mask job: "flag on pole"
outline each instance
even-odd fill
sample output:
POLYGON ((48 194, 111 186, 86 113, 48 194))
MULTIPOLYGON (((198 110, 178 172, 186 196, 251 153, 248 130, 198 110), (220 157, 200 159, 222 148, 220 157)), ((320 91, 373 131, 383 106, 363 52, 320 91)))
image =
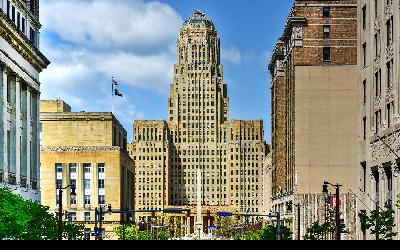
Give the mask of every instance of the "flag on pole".
POLYGON ((123 97, 123 93, 122 95, 118 90, 119 89, 115 89, 115 95, 121 97, 123 97))
POLYGON ((113 79, 112 80, 113 86, 118 86, 120 84, 118 82, 113 79))

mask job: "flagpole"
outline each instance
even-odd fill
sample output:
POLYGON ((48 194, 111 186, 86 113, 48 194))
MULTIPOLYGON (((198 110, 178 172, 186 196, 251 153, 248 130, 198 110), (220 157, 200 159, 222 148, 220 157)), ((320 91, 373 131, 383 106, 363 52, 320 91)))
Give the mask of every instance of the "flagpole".
POLYGON ((114 105, 113 101, 114 97, 114 82, 112 77, 112 102, 111 100, 112 106, 112 115, 114 112, 114 105))

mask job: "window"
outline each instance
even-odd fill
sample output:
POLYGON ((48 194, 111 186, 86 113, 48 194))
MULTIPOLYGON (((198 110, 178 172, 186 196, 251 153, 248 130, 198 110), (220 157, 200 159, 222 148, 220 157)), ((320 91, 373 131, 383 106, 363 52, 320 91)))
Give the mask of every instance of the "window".
POLYGON ((382 1, 380 0, 374 0, 374 10, 375 18, 377 18, 379 14, 379 1, 382 1))
POLYGON ((91 173, 91 164, 89 163, 84 163, 83 165, 84 169, 84 173, 91 173))
POLYGON ((386 22, 387 36, 387 47, 391 46, 393 42, 393 17, 386 22))
POLYGON ((376 134, 379 133, 381 124, 381 110, 377 111, 375 113, 375 130, 376 134))
POLYGON ((62 164, 58 163, 54 165, 56 165, 56 172, 58 173, 62 173, 63 168, 62 170, 62 164))
POLYGON ((84 198, 84 205, 91 205, 91 196, 89 195, 85 195, 84 198))
POLYGON ((99 180, 98 183, 98 188, 100 189, 104 189, 105 187, 105 180, 99 180))
POLYGON ((91 220, 91 216, 90 212, 85 212, 85 221, 87 222, 91 220))
POLYGON ((84 182, 84 189, 90 189, 91 187, 91 180, 85 179, 84 182))
POLYGON ((375 74, 375 96, 377 97, 381 95, 381 70, 378 70, 375 74))
POLYGON ((77 204, 76 197, 72 198, 70 195, 70 204, 72 205, 76 205, 77 204))
POLYGON ((363 65, 364 69, 367 65, 367 45, 365 42, 362 46, 362 52, 363 54, 362 53, 363 65))
POLYGON ((20 12, 17 12, 17 18, 16 22, 17 20, 16 24, 18 29, 20 29, 21 23, 21 16, 20 12))
POLYGON ((76 173, 77 171, 77 164, 75 163, 70 163, 69 166, 70 173, 76 173))
POLYGON ((361 164, 362 178, 362 184, 361 182, 363 189, 364 194, 366 191, 367 179, 366 181, 367 175, 366 162, 362 162, 361 164))
POLYGON ((56 181, 56 189, 58 189, 62 188, 62 180, 58 179, 56 181))
POLYGON ((391 87, 393 79, 393 60, 387 63, 387 88, 389 89, 391 87))
POLYGON ((329 18, 330 16, 330 7, 323 7, 323 17, 325 18, 329 18))
POLYGON ((375 56, 375 57, 379 57, 381 53, 380 32, 381 31, 377 31, 377 32, 374 37, 374 42, 375 50, 374 48, 375 56))
POLYGON ((11 20, 12 18, 13 23, 15 23, 15 13, 16 15, 15 10, 16 12, 15 6, 12 6, 12 15, 11 20))
POLYGON ((367 18, 366 14, 367 16, 366 11, 366 6, 364 5, 362 9, 362 24, 363 30, 366 30, 366 19, 367 18))
POLYGON ((36 32, 31 26, 30 31, 30 42, 35 45, 36 45, 36 32))
POLYGON ((329 47, 324 47, 323 50, 323 60, 326 61, 330 61, 331 59, 331 48, 329 47))
POLYGON ((363 83, 363 87, 362 85, 363 91, 363 105, 366 105, 367 99, 367 89, 366 91, 367 85, 366 87, 367 83, 367 80, 364 80, 363 83))
POLYGON ((363 120, 363 139, 365 142, 366 138, 366 128, 367 124, 366 121, 366 117, 364 117, 363 120))
POLYGON ((22 19, 21 26, 21 30, 25 35, 26 29, 26 20, 23 16, 22 19))
POLYGON ((391 123, 393 115, 393 107, 392 103, 388 104, 387 105, 387 122, 388 128, 390 128, 392 124, 391 123))
POLYGON ((98 173, 105 173, 105 164, 103 163, 99 163, 98 166, 98 173))
POLYGON ((99 195, 98 199, 99 201, 99 205, 105 205, 106 204, 105 200, 105 196, 103 195, 99 195))
POLYGON ((7 0, 7 15, 10 19, 10 11, 11 5, 10 0, 7 0))
POLYGON ((68 218, 70 222, 75 222, 77 218, 76 217, 76 212, 68 212, 68 218))
POLYGON ((89 228, 85 228, 84 233, 84 240, 89 241, 90 241, 91 233, 91 229, 89 228))
POLYGON ((330 37, 330 27, 329 25, 325 25, 323 28, 323 38, 325 39, 329 39, 330 37))

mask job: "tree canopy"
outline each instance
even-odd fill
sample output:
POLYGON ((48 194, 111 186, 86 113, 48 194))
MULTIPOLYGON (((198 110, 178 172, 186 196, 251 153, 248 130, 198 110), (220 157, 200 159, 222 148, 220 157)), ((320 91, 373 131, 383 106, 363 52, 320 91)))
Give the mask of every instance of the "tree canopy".
MULTIPOLYGON (((13 194, 9 189, 2 188, 0 191, 0 239, 27 240, 57 240, 58 236, 58 223, 57 219, 53 214, 49 213, 49 208, 32 201, 23 199, 21 196, 13 194)), ((83 230, 82 226, 63 223, 63 238, 69 238, 80 239, 83 234, 83 230)))

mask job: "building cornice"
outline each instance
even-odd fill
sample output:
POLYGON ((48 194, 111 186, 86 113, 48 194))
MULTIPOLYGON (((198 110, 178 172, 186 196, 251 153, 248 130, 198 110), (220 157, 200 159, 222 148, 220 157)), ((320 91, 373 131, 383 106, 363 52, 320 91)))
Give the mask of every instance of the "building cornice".
POLYGON ((44 69, 47 68, 50 62, 28 39, 16 26, 7 16, 1 9, 0 11, 0 34, 2 38, 3 38, 25 59, 37 70, 40 72, 44 69))
POLYGON ((290 38, 290 34, 292 33, 292 28, 295 26, 303 26, 307 23, 307 19, 304 17, 299 17, 293 16, 295 17, 289 17, 287 21, 283 35, 283 40, 288 40, 286 39, 290 38))
POLYGON ((41 152, 48 152, 67 153, 74 152, 74 153, 78 152, 82 153, 87 152, 100 152, 113 151, 117 152, 122 151, 120 147, 114 146, 81 146, 55 147, 50 147, 42 146, 41 148, 41 152))

